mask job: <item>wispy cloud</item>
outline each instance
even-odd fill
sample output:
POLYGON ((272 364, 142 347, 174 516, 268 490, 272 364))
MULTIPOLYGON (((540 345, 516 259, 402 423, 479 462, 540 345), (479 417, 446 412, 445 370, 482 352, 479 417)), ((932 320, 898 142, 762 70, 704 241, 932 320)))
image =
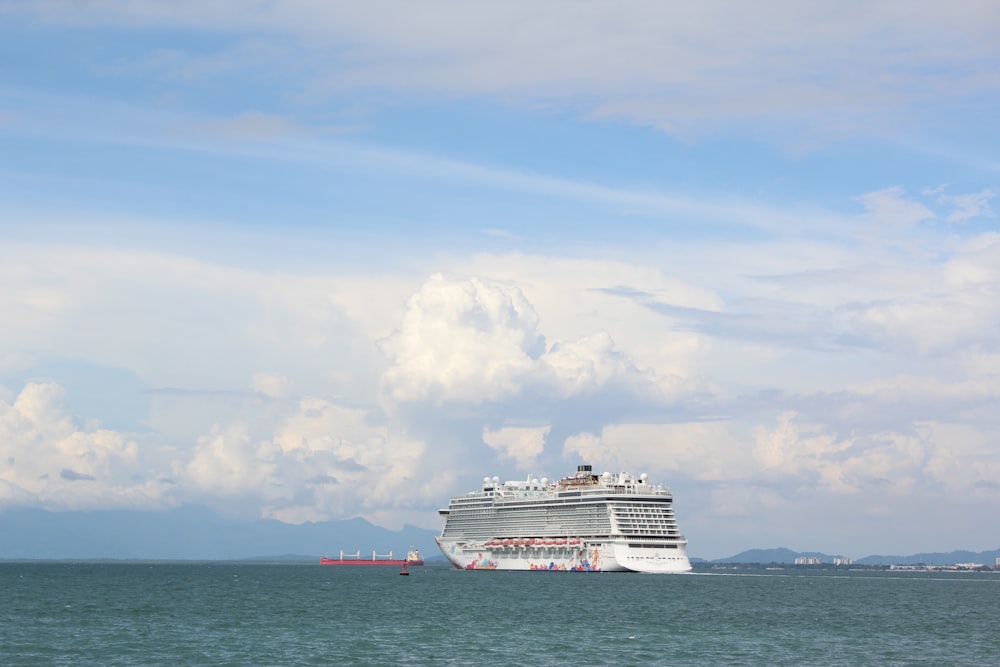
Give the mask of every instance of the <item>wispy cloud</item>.
MULTIPOLYGON (((39 2, 18 10, 57 24, 112 27, 167 26, 213 29, 257 45, 200 56, 174 53, 172 69, 209 78, 266 65, 271 77, 276 64, 293 75, 296 86, 326 87, 330 94, 345 90, 386 89, 428 94, 486 96, 517 102, 542 100, 602 115, 617 115, 682 135, 738 121, 750 125, 798 125, 805 133, 890 131, 901 123, 915 127, 927 122, 948 122, 944 110, 972 103, 985 90, 1000 91, 1000 78, 986 66, 1000 55, 991 29, 1000 19, 995 3, 975 0, 954 8, 925 3, 919 12, 898 2, 819 4, 781 3, 765 13, 757 7, 711 2, 683 8, 651 2, 630 2, 612 9, 600 2, 557 2, 530 9, 517 3, 485 6, 436 2, 424 3, 374 2, 362 6, 286 2, 249 11, 239 3, 90 2, 69 11, 60 2, 39 2), (325 72, 303 72, 297 53, 283 54, 275 35, 290 36, 309 46, 315 59, 330 62, 325 72), (264 62, 259 55, 262 49, 270 54, 264 62)), ((168 76, 171 62, 160 62, 168 76)))
POLYGON ((996 217, 995 213, 989 205, 990 201, 996 196, 997 192, 994 188, 988 188, 980 192, 961 195, 940 195, 940 201, 953 206, 954 210, 948 216, 947 221, 957 223, 980 217, 996 217))
POLYGON ((170 152, 185 151, 241 157, 249 159, 321 165, 331 168, 384 173, 387 169, 414 179, 483 186, 501 191, 521 193, 608 207, 614 211, 627 211, 658 218, 668 227, 696 229, 699 221, 763 231, 806 234, 836 230, 851 233, 851 218, 808 205, 770 206, 754 201, 707 192, 700 198, 669 191, 620 187, 489 163, 475 162, 438 154, 410 151, 347 139, 324 137, 325 128, 307 127, 286 116, 249 112, 235 118, 214 119, 118 103, 103 103, 20 91, 15 97, 26 110, 49 109, 41 114, 27 113, 32 120, 19 128, 38 136, 74 142, 135 146, 170 152))

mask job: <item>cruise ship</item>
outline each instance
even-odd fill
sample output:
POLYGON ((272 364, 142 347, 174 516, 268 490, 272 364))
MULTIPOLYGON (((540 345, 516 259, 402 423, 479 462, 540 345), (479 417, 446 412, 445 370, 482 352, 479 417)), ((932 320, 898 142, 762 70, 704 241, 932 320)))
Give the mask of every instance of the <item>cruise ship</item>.
POLYGON ((595 474, 590 465, 579 465, 576 473, 557 481, 529 477, 524 481, 500 481, 498 477, 484 478, 481 490, 452 498, 447 508, 439 511, 446 519, 442 534, 435 538, 442 552, 456 568, 473 570, 630 571, 650 573, 676 573, 689 571, 691 567, 686 551, 687 540, 681 535, 673 512, 671 491, 666 487, 649 483, 646 473, 635 477, 626 472, 595 474))

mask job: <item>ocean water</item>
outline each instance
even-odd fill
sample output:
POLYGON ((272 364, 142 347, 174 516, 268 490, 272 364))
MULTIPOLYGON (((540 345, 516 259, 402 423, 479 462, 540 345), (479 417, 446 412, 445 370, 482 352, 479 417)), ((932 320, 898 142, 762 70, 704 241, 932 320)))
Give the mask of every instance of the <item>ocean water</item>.
POLYGON ((466 572, 431 566, 411 568, 411 576, 401 577, 397 568, 342 568, 300 563, 0 562, 0 665, 621 665, 1000 665, 1000 573, 842 573, 793 570, 666 575, 505 572, 466 572))

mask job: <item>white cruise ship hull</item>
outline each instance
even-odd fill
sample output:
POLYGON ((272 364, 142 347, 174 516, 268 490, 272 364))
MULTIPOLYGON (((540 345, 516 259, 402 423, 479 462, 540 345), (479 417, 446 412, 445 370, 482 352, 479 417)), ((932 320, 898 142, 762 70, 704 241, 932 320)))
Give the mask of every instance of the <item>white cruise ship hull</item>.
POLYGON ((683 573, 692 570, 684 545, 677 545, 673 548, 630 547, 626 541, 616 541, 599 544, 592 544, 580 541, 575 544, 547 544, 543 541, 524 540, 525 544, 515 544, 504 546, 449 542, 437 537, 437 543, 442 552, 456 568, 470 570, 511 570, 601 572, 683 573))

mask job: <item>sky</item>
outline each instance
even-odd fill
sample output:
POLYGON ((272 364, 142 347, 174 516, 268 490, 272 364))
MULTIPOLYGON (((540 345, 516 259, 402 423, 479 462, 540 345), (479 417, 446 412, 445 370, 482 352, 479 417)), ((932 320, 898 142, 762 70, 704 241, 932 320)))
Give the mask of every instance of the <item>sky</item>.
POLYGON ((383 527, 441 528, 438 509, 488 476, 558 478, 586 462, 599 471, 628 471, 670 486, 691 556, 714 558, 775 546, 853 556, 1000 547, 1000 123, 1000 4, 987 0, 745 3, 721 2, 425 2, 0 0, 0 508, 161 510, 197 503, 226 516, 300 522, 361 516, 383 527))

